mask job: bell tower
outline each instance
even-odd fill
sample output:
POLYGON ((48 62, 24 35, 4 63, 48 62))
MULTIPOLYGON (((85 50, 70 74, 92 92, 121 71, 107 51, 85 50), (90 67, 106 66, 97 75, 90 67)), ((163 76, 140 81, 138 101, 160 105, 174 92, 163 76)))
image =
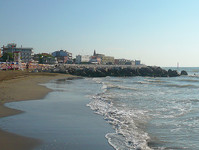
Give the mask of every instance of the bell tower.
POLYGON ((94 50, 93 56, 96 56, 96 51, 94 50))

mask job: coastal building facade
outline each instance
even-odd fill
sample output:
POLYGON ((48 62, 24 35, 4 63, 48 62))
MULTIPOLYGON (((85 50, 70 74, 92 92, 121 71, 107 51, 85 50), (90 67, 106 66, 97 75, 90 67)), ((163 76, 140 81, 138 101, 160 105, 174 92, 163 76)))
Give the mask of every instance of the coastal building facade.
POLYGON ((38 53, 40 54, 35 54, 33 55, 33 59, 35 63, 44 64, 54 64, 58 63, 57 60, 57 58, 52 56, 51 54, 45 53, 38 53))
POLYGON ((129 61, 128 61, 124 64, 127 65, 135 65, 135 61, 131 60, 129 61))
POLYGON ((114 58, 115 57, 109 56, 104 56, 102 57, 101 58, 101 64, 104 65, 113 65, 115 61, 114 58))
POLYGON ((82 64, 90 63, 91 56, 89 55, 82 55, 84 56, 80 55, 77 55, 76 58, 76 63, 79 64, 84 63, 82 64))
MULTIPOLYGON (((65 64, 70 62, 70 59, 69 61, 67 56, 56 56, 58 57, 54 57, 56 58, 58 63, 65 64)), ((71 59, 71 61, 72 61, 72 60, 71 59)))
POLYGON ((90 60, 91 56, 89 55, 83 55, 81 58, 81 62, 84 63, 88 63, 90 60))
POLYGON ((141 65, 141 61, 139 60, 135 60, 135 65, 141 65))
POLYGON ((19 52, 14 52, 14 62, 22 63, 21 62, 21 53, 19 52))
POLYGON ((102 54, 96 53, 95 49, 93 55, 94 56, 100 58, 104 57, 106 55, 102 54))
POLYGON ((115 59, 115 65, 135 65, 135 61, 126 59, 115 59))
POLYGON ((82 56, 81 55, 77 55, 76 58, 75 63, 77 64, 81 64, 81 58, 82 56))
POLYGON ((127 65, 125 64, 131 60, 123 59, 115 59, 115 64, 118 65, 127 65))
POLYGON ((20 53, 21 57, 21 61, 25 63, 31 62, 32 60, 32 52, 33 48, 24 47, 20 46, 22 47, 16 47, 18 46, 14 43, 11 43, 7 44, 7 46, 3 46, 2 49, 3 47, 2 51, 3 49, 3 54, 6 53, 12 53, 14 57, 14 54, 15 52, 20 53))
POLYGON ((60 51, 56 51, 52 53, 52 56, 56 57, 59 64, 60 63, 69 63, 69 64, 73 62, 72 57, 72 53, 69 52, 65 50, 58 50, 60 51))
POLYGON ((54 64, 58 63, 56 58, 54 57, 44 57, 43 60, 43 64, 54 64))
POLYGON ((95 64, 101 64, 101 58, 95 56, 91 56, 90 63, 95 64))
POLYGON ((105 56, 104 54, 100 54, 96 53, 95 49, 91 60, 92 63, 97 62, 98 64, 109 65, 107 64, 111 65, 114 64, 115 60, 114 61, 114 57, 110 56, 105 56))

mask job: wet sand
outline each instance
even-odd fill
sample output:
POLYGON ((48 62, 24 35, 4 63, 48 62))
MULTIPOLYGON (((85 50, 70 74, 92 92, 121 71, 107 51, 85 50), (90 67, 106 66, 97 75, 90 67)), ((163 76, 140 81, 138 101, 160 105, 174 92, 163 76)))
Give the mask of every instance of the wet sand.
MULTIPOLYGON (((42 99, 48 92, 53 91, 43 86, 38 84, 40 84, 45 83, 51 80, 56 79, 61 79, 69 77, 71 77, 71 75, 62 74, 48 73, 31 73, 23 71, 0 71, 0 117, 4 117, 17 114, 22 112, 23 111, 8 108, 4 106, 5 103, 10 102, 28 100, 42 99)), ((11 133, 0 130, 0 140, 1 150, 27 150, 32 149, 36 146, 41 143, 39 140, 21 136, 11 133)))
POLYGON ((19 115, 11 116, 4 118, 0 119, 0 126, 7 131, 25 136, 29 136, 41 140, 43 143, 34 148, 34 150, 115 150, 109 144, 107 139, 104 137, 108 133, 113 133, 114 131, 111 125, 104 120, 103 116, 97 115, 88 107, 86 106, 90 101, 86 94, 93 94, 92 88, 87 80, 90 79, 82 79, 80 80, 75 80, 71 81, 67 80, 58 80, 49 82, 44 85, 53 90, 53 91, 47 94, 43 99, 39 100, 26 101, 7 103, 6 106, 10 108, 14 108, 19 109, 24 111, 25 113, 19 115))

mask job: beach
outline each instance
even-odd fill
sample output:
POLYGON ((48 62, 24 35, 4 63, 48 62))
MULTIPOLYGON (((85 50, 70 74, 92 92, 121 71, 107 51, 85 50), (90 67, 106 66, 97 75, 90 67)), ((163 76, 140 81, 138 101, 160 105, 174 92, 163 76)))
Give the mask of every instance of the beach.
POLYGON ((5 104, 7 107, 12 108, 19 109, 25 112, 21 114, 7 117, 0 119, 0 128, 9 132, 28 137, 41 140, 41 144, 35 146, 33 150, 63 150, 67 149, 82 150, 113 150, 113 147, 110 146, 107 139, 104 137, 108 133, 113 133, 114 131, 111 125, 104 120, 103 116, 97 115, 86 105, 91 101, 86 95, 90 95, 93 91, 89 88, 93 86, 84 85, 91 79, 84 79, 66 80, 60 79, 62 80, 53 80, 45 84, 43 84, 54 91, 47 94, 44 98, 36 100, 15 102, 5 104))
MULTIPOLYGON (((46 86, 38 85, 51 81, 49 80, 57 79, 61 79, 69 77, 71 77, 71 75, 62 74, 50 73, 31 73, 24 71, 1 71, 0 74, 0 118, 4 117, 17 114, 22 113, 22 111, 5 107, 4 104, 8 102, 31 100, 40 99, 44 97, 52 90, 45 87, 46 86)), ((40 144, 41 143, 38 139, 29 138, 21 136, 11 133, 0 130, 0 141, 1 149, 4 150, 26 150, 31 149, 40 144)))
POLYGON ((1 94, 5 97, 2 104, 10 108, 14 108, 26 113, 9 116, 8 115, 19 113, 21 112, 3 107, 8 113, 1 116, 7 116, 0 119, 1 137, 4 137, 4 143, 0 140, 3 144, 3 150, 19 149, 48 150, 61 150, 65 149, 86 150, 104 150, 119 149, 123 150, 130 149, 134 150, 139 149, 147 150, 156 149, 188 149, 199 150, 199 145, 197 140, 199 125, 198 121, 199 107, 198 91, 199 85, 199 78, 195 73, 199 71, 199 68, 180 68, 189 72, 190 76, 180 76, 175 78, 147 77, 115 77, 87 78, 72 80, 64 79, 64 75, 53 76, 53 74, 46 75, 38 74, 29 75, 21 78, 21 74, 18 78, 1 82, 1 94), (24 101, 16 102, 19 98, 20 91, 25 100, 32 99, 32 101, 24 101), (13 90, 17 90, 12 94, 8 93, 13 90), (23 86, 24 88, 21 89, 17 86, 23 86), (28 97, 33 91, 32 97, 28 97), (33 87, 32 92, 28 91, 33 87), (56 78, 60 80, 50 80, 56 78), (37 92, 38 88, 42 89, 37 92), (14 101, 11 103, 4 103, 9 102, 14 101), (42 84, 42 86, 37 85, 42 84))

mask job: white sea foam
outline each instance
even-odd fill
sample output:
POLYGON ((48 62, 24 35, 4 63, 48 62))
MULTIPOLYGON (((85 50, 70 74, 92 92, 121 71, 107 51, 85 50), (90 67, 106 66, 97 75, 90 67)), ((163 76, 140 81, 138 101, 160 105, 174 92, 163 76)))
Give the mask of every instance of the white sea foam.
POLYGON ((120 85, 118 85, 110 83, 104 83, 102 88, 104 89, 105 87, 108 91, 108 89, 115 89, 128 90, 136 90, 136 88, 129 87, 120 85))
POLYGON ((112 125, 116 132, 117 133, 107 133, 106 137, 111 145, 117 150, 133 150, 140 149, 145 150, 149 150, 151 149, 147 146, 147 142, 150 138, 147 133, 142 130, 141 126, 146 118, 145 115, 147 113, 141 110, 132 110, 128 109, 127 110, 125 106, 118 105, 121 107, 117 107, 117 105, 114 105, 112 101, 113 96, 108 95, 104 89, 111 86, 112 87, 116 85, 108 84, 103 82, 102 90, 103 92, 96 95, 92 96, 92 101, 86 106, 88 106, 97 113, 103 115, 105 120, 110 124, 112 125))
POLYGON ((95 99, 91 101, 88 105, 93 110, 97 113, 103 115, 106 121, 111 124, 114 128, 116 132, 117 133, 108 133, 106 136, 109 142, 115 149, 120 150, 127 150, 125 149, 131 150, 140 148, 144 150, 148 150, 150 149, 147 145, 147 141, 150 139, 147 133, 143 131, 139 128, 139 123, 134 123, 134 119, 138 121, 139 117, 140 114, 141 116, 143 112, 139 111, 135 113, 133 111, 127 110, 120 110, 114 106, 113 105, 112 103, 107 103, 103 98, 95 97, 94 96, 95 99))
POLYGON ((137 150, 135 149, 149 150, 153 148, 158 150, 175 148, 180 149, 186 148, 187 149, 199 149, 199 144, 194 140, 198 137, 199 127, 199 116, 198 118, 199 110, 198 86, 199 87, 198 77, 194 76, 193 77, 187 76, 188 77, 182 76, 175 78, 144 78, 140 77, 130 78, 103 78, 92 80, 101 86, 101 89, 97 95, 92 96, 89 105, 96 113, 103 115, 105 120, 112 125, 115 130, 115 133, 107 133, 106 137, 111 145, 117 150, 137 150), (151 147, 149 147, 147 142, 152 143, 151 147), (121 82, 116 82, 113 80, 121 80, 121 82), (186 137, 190 137, 188 142, 186 137), (152 138, 149 137, 153 134, 152 138))

